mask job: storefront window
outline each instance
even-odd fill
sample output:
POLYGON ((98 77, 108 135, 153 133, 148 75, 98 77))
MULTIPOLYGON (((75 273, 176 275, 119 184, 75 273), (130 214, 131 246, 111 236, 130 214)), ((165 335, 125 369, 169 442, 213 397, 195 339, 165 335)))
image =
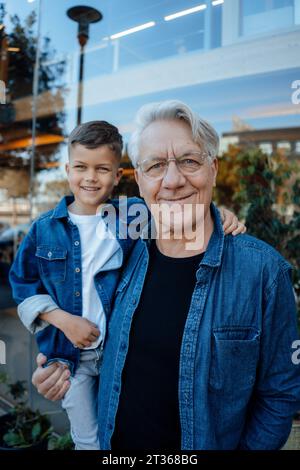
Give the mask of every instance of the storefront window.
POLYGON ((241 26, 241 32, 242 36, 249 36, 257 34, 264 34, 269 31, 273 30, 276 31, 293 26, 296 22, 295 17, 295 0, 241 0, 241 17, 242 21, 241 26))

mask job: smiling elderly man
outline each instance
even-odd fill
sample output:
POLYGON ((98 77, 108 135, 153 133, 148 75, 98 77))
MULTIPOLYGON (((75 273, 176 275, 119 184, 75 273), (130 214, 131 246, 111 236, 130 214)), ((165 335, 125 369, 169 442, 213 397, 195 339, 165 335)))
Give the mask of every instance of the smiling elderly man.
MULTIPOLYGON (((137 115, 137 126, 130 143, 130 152, 140 192, 150 210, 165 205, 171 208, 176 204, 184 212, 185 206, 202 207, 203 234, 201 247, 187 250, 190 237, 174 237, 175 225, 171 222, 169 238, 162 236, 161 218, 154 215, 158 237, 154 240, 141 237, 135 244, 129 260, 122 273, 107 334, 99 391, 99 427, 101 448, 114 450, 137 449, 147 450, 258 449, 280 449, 289 435, 293 415, 300 402, 300 370, 292 361, 292 343, 297 338, 295 300, 290 277, 291 267, 275 250, 265 243, 247 235, 224 237, 219 212, 211 202, 217 171, 218 138, 215 130, 181 102, 168 101, 143 107, 137 115)), ((50 399, 66 386, 60 371, 46 380, 39 366, 33 377, 34 384, 50 399)), ((198 218, 192 214, 192 226, 197 228, 198 218)))

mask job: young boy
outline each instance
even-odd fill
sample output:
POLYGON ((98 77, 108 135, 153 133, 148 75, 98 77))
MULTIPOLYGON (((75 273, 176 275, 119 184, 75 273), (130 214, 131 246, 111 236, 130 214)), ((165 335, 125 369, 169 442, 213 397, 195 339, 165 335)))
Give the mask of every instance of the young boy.
POLYGON ((123 257, 130 248, 130 240, 117 241, 114 236, 106 236, 107 227, 102 217, 96 214, 100 204, 105 203, 122 176, 122 171, 119 167, 122 151, 122 138, 117 128, 104 121, 92 121, 81 125, 74 129, 69 138, 69 160, 66 167, 69 184, 74 197, 65 197, 54 210, 48 212, 35 221, 19 250, 10 273, 10 278, 14 297, 18 304, 18 312, 24 324, 37 334, 39 348, 48 358, 47 364, 58 361, 70 368, 72 384, 62 403, 67 412, 71 425, 71 433, 77 449, 99 449, 97 430, 97 382, 106 327, 106 299, 100 288, 108 282, 108 290, 113 291, 117 281, 117 273, 123 261, 123 257), (45 322, 50 325, 44 330, 45 322), (100 284, 100 276, 104 278, 100 284))
MULTIPOLYGON (((106 203, 113 189, 119 182, 122 172, 119 167, 122 150, 122 138, 116 127, 104 121, 91 121, 76 127, 69 137, 69 162, 65 165, 69 183, 73 195, 62 199, 55 209, 44 214, 35 221, 20 247, 10 273, 10 280, 19 315, 25 326, 36 335, 40 351, 48 358, 47 365, 56 361, 71 372, 71 385, 62 402, 70 420, 72 437, 77 450, 99 450, 97 419, 97 402, 98 378, 104 339, 114 293, 119 279, 119 269, 126 259, 134 242, 131 238, 120 238, 117 233, 112 234, 101 216, 97 215, 97 211, 102 204, 106 203)), ((142 200, 130 197, 127 201, 127 207, 142 200)), ((233 215, 228 213, 224 225, 229 225, 233 215)), ((109 201, 115 208, 118 214, 118 201, 109 201)))

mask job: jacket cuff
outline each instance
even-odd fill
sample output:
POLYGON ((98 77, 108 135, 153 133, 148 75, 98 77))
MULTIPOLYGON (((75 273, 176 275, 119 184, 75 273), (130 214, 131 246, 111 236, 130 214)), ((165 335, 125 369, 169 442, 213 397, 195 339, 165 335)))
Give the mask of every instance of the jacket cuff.
POLYGON ((38 318, 40 313, 47 313, 60 307, 52 300, 51 296, 44 294, 30 296, 18 305, 18 314, 21 320, 24 325, 31 333, 35 334, 49 326, 49 323, 45 321, 38 318))

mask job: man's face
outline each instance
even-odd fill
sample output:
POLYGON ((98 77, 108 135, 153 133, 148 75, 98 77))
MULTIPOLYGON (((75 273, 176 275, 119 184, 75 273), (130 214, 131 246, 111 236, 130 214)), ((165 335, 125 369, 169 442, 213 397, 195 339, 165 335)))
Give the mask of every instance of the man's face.
POLYGON ((108 199, 114 187, 118 184, 123 171, 119 168, 119 162, 117 157, 108 145, 103 145, 95 149, 88 149, 79 144, 75 144, 71 149, 70 154, 70 160, 66 165, 66 170, 71 191, 73 192, 77 209, 82 213, 96 213, 97 207, 108 199))
MULTIPOLYGON (((201 168, 196 174, 185 176, 178 170, 175 161, 170 161, 166 172, 164 176, 161 180, 152 180, 145 176, 139 168, 135 172, 136 180, 138 184, 141 196, 143 197, 150 210, 152 204, 166 204, 170 206, 175 204, 186 205, 193 205, 200 204, 204 205, 204 216, 207 214, 212 197, 212 193, 217 173, 217 159, 212 163, 206 158, 201 168)), ((194 142, 191 130, 189 126, 185 121, 178 120, 162 121, 152 122, 143 132, 140 141, 140 154, 139 161, 157 157, 168 159, 181 156, 193 151, 202 152, 203 150, 199 145, 194 142)))

